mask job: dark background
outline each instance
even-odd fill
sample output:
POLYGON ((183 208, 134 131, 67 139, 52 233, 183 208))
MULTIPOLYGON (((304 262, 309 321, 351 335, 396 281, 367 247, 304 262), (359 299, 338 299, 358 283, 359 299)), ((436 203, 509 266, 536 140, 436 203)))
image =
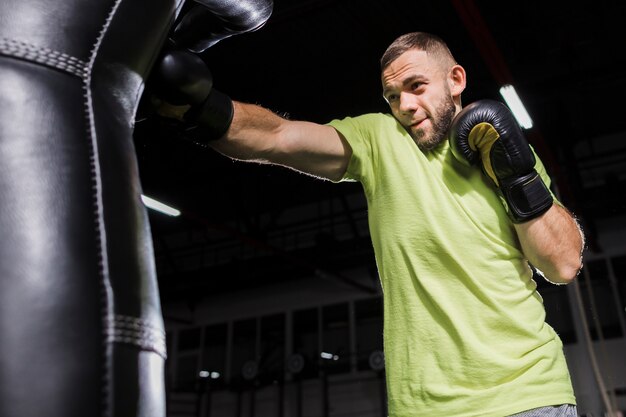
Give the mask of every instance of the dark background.
MULTIPOLYGON (((543 160, 563 202, 580 218, 588 237, 589 251, 606 251, 599 239, 604 223, 618 221, 626 212, 626 135, 622 102, 626 92, 624 45, 626 41, 626 1, 532 2, 377 0, 275 0, 273 16, 260 30, 227 38, 202 54, 214 75, 214 86, 237 100, 260 104, 292 118, 324 123, 332 119, 369 112, 387 111, 381 95, 378 60, 388 45, 399 35, 413 31, 427 31, 442 36, 468 75, 468 86, 463 96, 464 104, 483 98, 501 99, 498 90, 503 83, 514 84, 536 125, 526 133, 543 160)), ((344 272, 362 265, 376 273, 366 222, 366 209, 359 184, 333 184, 293 172, 285 168, 234 162, 209 149, 191 145, 158 124, 146 121, 137 124, 135 139, 144 193, 181 209, 184 215, 174 219, 150 212, 159 282, 164 306, 178 302, 197 303, 206 297, 310 275, 353 282, 344 272)))

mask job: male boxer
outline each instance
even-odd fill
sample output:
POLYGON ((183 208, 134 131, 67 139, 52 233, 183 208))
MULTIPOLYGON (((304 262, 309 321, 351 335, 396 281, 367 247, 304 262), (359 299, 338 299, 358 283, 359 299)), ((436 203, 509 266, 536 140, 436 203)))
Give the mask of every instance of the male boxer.
POLYGON ((462 109, 461 95, 466 85, 466 70, 457 64, 445 43, 434 35, 417 32, 401 36, 390 45, 381 60, 383 94, 392 114, 372 114, 332 121, 326 125, 287 120, 259 106, 236 102, 214 89, 206 101, 191 108, 184 117, 187 126, 198 125, 199 139, 233 159, 277 164, 327 180, 361 182, 367 198, 370 230, 384 296, 384 338, 389 414, 395 417, 436 416, 576 416, 575 399, 561 341, 545 320, 545 310, 532 277, 531 265, 553 283, 566 285, 576 277, 582 265, 583 235, 575 219, 550 193, 550 180, 506 106, 494 101, 479 101, 462 109))

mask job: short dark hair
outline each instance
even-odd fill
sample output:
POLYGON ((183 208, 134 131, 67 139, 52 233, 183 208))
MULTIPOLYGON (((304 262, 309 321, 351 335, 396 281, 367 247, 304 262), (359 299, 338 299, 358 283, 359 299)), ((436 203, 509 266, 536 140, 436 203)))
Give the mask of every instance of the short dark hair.
POLYGON ((383 71, 396 59, 405 52, 412 49, 423 50, 428 54, 433 55, 439 59, 445 64, 447 60, 451 65, 457 64, 446 43, 439 36, 424 32, 413 32, 402 35, 392 42, 382 56, 380 61, 381 71, 383 71))

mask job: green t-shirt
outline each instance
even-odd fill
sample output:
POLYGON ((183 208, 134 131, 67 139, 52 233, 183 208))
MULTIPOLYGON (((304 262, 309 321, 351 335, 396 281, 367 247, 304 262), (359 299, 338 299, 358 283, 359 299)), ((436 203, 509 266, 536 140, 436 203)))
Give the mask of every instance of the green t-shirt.
MULTIPOLYGON (((545 321, 545 310, 530 268, 522 252, 514 229, 492 185, 477 167, 466 167, 455 160, 446 141, 434 151, 423 153, 397 121, 389 114, 367 114, 328 123, 344 135, 353 152, 344 180, 361 181, 367 199, 369 226, 384 296, 384 341, 389 408, 389 415, 393 417, 437 416, 456 417, 470 416, 499 417, 542 406, 568 403, 575 404, 575 399, 561 341, 555 332, 545 321)), ((537 168, 547 185, 549 179, 538 157, 537 168)))

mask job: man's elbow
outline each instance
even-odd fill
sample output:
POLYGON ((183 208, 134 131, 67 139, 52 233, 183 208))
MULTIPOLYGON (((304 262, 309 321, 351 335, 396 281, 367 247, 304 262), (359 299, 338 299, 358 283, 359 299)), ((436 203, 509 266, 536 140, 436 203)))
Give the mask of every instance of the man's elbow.
POLYGON ((555 269, 555 273, 553 277, 549 277, 551 281, 555 282, 559 284, 568 284, 574 281, 579 274, 583 266, 582 261, 579 256, 577 259, 573 259, 568 262, 563 262, 555 269))
POLYGON ((581 269, 568 269, 567 271, 561 274, 560 279, 560 283, 565 284, 569 284, 574 281, 579 274, 580 270, 581 269))

